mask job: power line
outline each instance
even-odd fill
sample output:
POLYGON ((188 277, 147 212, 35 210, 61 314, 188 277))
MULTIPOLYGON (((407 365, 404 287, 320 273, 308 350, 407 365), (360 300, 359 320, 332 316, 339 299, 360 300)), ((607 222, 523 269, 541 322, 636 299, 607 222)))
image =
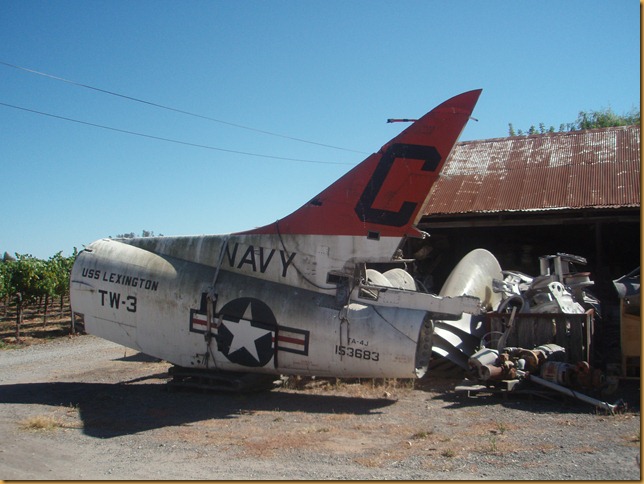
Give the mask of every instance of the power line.
POLYGON ((263 130, 229 122, 179 109, 148 101, 96 87, 75 81, 16 65, 0 60, 0 64, 9 67, 77 86, 140 103, 190 116, 215 122, 238 128, 304 143, 345 151, 363 154, 369 154, 365 152, 316 142, 263 130))
POLYGON ((11 108, 24 111, 49 117, 94 127, 113 131, 172 143, 212 150, 235 154, 288 161, 323 164, 344 165, 354 165, 351 163, 301 159, 275 156, 261 154, 227 149, 211 146, 193 143, 167 138, 126 130, 75 119, 44 112, 14 105, 6 103, 0 102, 0 105, 11 108))

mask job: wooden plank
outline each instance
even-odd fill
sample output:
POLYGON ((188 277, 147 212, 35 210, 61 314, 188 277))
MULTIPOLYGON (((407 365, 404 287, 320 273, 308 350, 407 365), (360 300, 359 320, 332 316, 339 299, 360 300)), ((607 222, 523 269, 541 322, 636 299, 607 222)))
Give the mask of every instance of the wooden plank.
POLYGON ((622 312, 621 321, 621 334, 622 354, 625 356, 641 356, 641 324, 640 317, 622 312))

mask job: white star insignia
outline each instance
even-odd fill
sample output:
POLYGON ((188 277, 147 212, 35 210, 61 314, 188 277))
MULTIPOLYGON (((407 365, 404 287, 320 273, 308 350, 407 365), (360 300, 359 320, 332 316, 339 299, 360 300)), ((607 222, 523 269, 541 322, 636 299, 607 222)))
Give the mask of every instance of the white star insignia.
POLYGON ((223 319, 223 322, 228 330, 234 335, 228 353, 229 355, 240 349, 244 348, 259 362, 259 357, 255 343, 256 340, 271 332, 269 330, 258 328, 251 325, 252 316, 251 309, 251 305, 249 304, 242 318, 237 323, 223 319))

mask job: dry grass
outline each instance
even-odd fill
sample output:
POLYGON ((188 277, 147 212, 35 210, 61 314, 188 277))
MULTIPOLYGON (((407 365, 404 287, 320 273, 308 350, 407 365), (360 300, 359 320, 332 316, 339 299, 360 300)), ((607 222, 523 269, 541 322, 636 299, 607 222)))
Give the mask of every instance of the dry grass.
POLYGON ((49 317, 46 325, 43 325, 41 316, 33 318, 25 319, 21 325, 20 336, 20 340, 16 342, 15 335, 15 320, 0 320, 0 349, 15 349, 26 346, 43 343, 51 340, 55 338, 70 336, 70 330, 71 320, 70 316, 61 317, 49 317))
POLYGON ((635 445, 639 446, 641 442, 641 429, 637 429, 637 431, 634 431, 633 434, 628 435, 624 436, 624 439, 627 443, 627 445, 635 445))
POLYGON ((590 446, 582 446, 571 449, 573 452, 581 454, 594 454, 598 453, 598 449, 594 447, 590 446))
POLYGON ((66 422, 60 418, 53 415, 37 415, 25 419, 19 422, 20 427, 25 430, 44 431, 51 431, 60 428, 81 428, 77 424, 66 422))
POLYGON ((50 415, 39 415, 30 417, 19 422, 20 427, 27 430, 53 430, 62 426, 62 423, 56 418, 50 415))
POLYGON ((43 307, 37 304, 29 304, 23 311, 23 319, 20 329, 20 340, 16 341, 15 335, 16 323, 16 310, 15 305, 11 304, 7 307, 4 306, 5 301, 0 301, 0 349, 12 349, 45 342, 52 339, 70 335, 71 321, 71 314, 68 296, 64 300, 62 315, 60 309, 59 300, 52 301, 48 311, 47 323, 43 325, 43 307))
POLYGON ((383 468, 395 461, 400 461, 405 459, 409 453, 404 449, 393 447, 387 449, 374 451, 370 452, 366 455, 357 456, 353 458, 353 461, 365 467, 374 468, 383 468))
POLYGON ((355 379, 325 378, 321 378, 297 376, 290 376, 283 388, 290 390, 303 391, 312 394, 316 394, 332 392, 339 393, 348 396, 359 398, 371 398, 375 397, 388 398, 395 398, 396 394, 400 394, 414 390, 415 386, 415 380, 409 379, 398 379, 394 378, 386 379, 365 378, 355 379))
POLYGON ((253 435, 246 435, 237 440, 236 444, 245 455, 261 458, 270 458, 296 450, 300 451, 304 449, 310 450, 324 446, 325 442, 336 432, 330 428, 322 426, 306 426, 306 427, 283 432, 264 433, 253 435))
POLYGON ((42 415, 37 415, 29 417, 19 422, 19 427, 25 430, 44 431, 50 431, 61 428, 67 429, 78 428, 82 428, 83 426, 78 407, 71 404, 70 405, 57 407, 53 413, 42 415))

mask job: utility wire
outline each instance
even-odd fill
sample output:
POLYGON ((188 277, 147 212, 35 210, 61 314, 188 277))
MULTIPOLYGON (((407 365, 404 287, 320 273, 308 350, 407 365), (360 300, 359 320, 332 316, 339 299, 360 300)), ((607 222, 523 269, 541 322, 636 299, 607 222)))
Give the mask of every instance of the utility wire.
POLYGON ((206 116, 171 107, 148 101, 126 95, 103 89, 38 71, 9 63, 0 60, 0 64, 9 67, 74 85, 77 86, 133 101, 163 109, 194 117, 211 121, 247 130, 291 140, 314 145, 345 151, 363 154, 370 154, 365 152, 316 142, 303 139, 280 134, 229 122, 206 116))
POLYGON ((0 105, 11 108, 54 118, 117 132, 148 138, 178 144, 218 151, 249 156, 289 161, 323 164, 344 165, 353 165, 353 163, 312 160, 282 157, 261 154, 227 149, 211 146, 187 142, 136 132, 112 127, 79 120, 52 114, 1 102, 0 105))

